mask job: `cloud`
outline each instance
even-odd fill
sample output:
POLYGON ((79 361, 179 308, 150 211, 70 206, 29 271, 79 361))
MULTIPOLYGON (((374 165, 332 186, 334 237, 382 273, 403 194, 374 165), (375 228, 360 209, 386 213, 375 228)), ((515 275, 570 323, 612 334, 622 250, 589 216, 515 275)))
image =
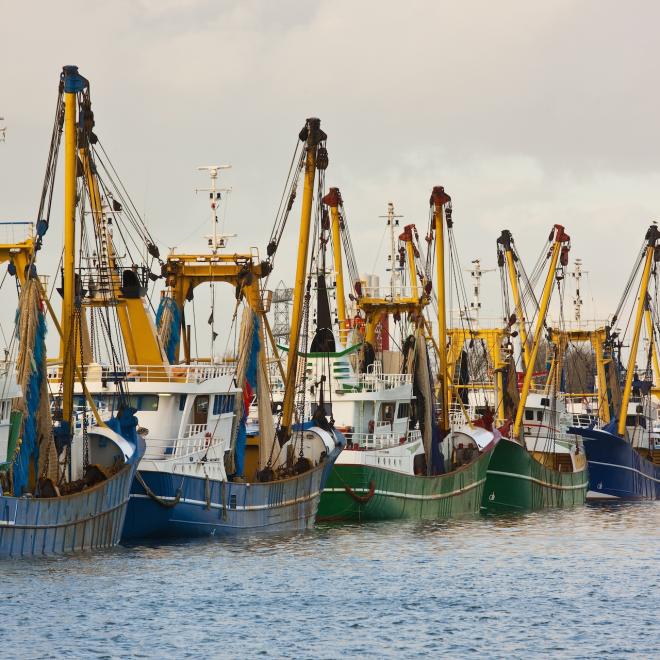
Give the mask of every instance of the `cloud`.
MULTIPOLYGON (((204 181, 195 166, 211 162, 232 162, 224 182, 234 187, 227 224, 242 246, 265 246, 298 130, 307 116, 319 115, 329 136, 330 165, 326 181, 343 189, 362 270, 374 264, 373 246, 382 234, 380 215, 391 200, 410 222, 425 224, 431 186, 442 183, 454 198, 457 240, 465 263, 477 256, 492 264, 496 237, 504 226, 512 230, 525 257, 534 261, 552 223, 565 223, 590 275, 601 316, 613 308, 649 221, 657 216, 660 175, 660 94, 655 83, 660 53, 656 35, 660 5, 641 1, 629 12, 613 1, 497 2, 349 2, 342 0, 307 2, 120 0, 110 3, 65 0, 36 7, 30 3, 4 3, 0 111, 8 127, 7 142, 0 145, 0 214, 9 219, 32 218, 37 207, 60 65, 76 62, 90 79, 99 135, 161 246, 175 245, 207 216, 206 201, 193 193, 204 181)), ((292 281, 291 259, 283 258, 277 276, 292 281)), ((291 256, 296 248, 293 225, 282 249, 291 256)), ((483 287, 497 312, 497 287, 483 287)), ((57 205, 50 242, 56 243, 60 211, 57 205)), ((45 263, 54 270, 58 255, 45 263)))

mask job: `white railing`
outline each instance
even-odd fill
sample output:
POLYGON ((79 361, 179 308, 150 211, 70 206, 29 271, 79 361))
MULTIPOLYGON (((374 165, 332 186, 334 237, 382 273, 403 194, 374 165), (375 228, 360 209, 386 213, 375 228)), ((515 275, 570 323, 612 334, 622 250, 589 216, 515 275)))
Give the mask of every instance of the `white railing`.
POLYGON ((354 448, 358 447, 365 450, 393 448, 407 441, 411 442, 422 437, 419 430, 404 432, 374 433, 363 433, 347 432, 345 435, 348 445, 354 448))
MULTIPOLYGON (((475 419, 476 415, 472 406, 467 406, 461 407, 461 405, 457 403, 450 404, 449 415, 450 428, 455 428, 463 426, 475 419)), ((440 405, 436 403, 436 413, 439 415, 441 411, 440 405)))
POLYGON ((386 389, 390 389, 404 385, 412 382, 412 374, 381 374, 377 376, 366 374, 361 374, 358 379, 358 384, 361 385, 363 390, 368 391, 374 391, 386 389))
POLYGON ((412 383, 412 374, 392 373, 383 374, 381 361, 376 361, 368 367, 367 373, 359 374, 357 380, 358 384, 363 390, 372 391, 395 388, 407 384, 412 383))
MULTIPOLYGON (((83 369, 85 379, 91 381, 104 381, 112 382, 119 379, 126 381, 139 382, 161 382, 200 383, 214 378, 234 376, 236 368, 236 363, 209 363, 207 364, 176 365, 131 365, 124 369, 122 368, 114 370, 107 366, 98 364, 86 365, 83 369)), ((62 365, 54 365, 48 368, 48 379, 52 382, 60 382, 62 375, 62 365)))
POLYGON ((145 460, 167 460, 178 459, 193 454, 205 451, 210 447, 219 443, 219 438, 207 438, 204 436, 191 437, 174 439, 167 439, 147 438, 146 443, 145 460))
POLYGON ((189 438, 206 432, 207 428, 207 423, 201 424, 188 424, 184 431, 183 438, 189 438))
POLYGON ((416 287, 416 296, 415 293, 415 287, 407 286, 396 286, 362 287, 362 297, 371 298, 384 299, 390 301, 397 298, 418 299, 423 293, 421 286, 416 287))

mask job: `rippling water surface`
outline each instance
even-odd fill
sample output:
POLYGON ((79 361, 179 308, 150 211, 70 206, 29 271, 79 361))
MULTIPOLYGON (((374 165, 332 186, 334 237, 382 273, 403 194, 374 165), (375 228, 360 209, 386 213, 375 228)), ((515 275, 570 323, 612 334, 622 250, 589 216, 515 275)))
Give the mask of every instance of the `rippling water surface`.
POLYGON ((0 640, 2 657, 44 657, 62 655, 77 657, 246 657, 256 655, 303 658, 437 656, 531 657, 536 656, 583 657, 660 656, 660 504, 589 506, 574 510, 462 521, 322 526, 306 534, 225 541, 213 540, 130 547, 70 558, 0 562, 0 640))

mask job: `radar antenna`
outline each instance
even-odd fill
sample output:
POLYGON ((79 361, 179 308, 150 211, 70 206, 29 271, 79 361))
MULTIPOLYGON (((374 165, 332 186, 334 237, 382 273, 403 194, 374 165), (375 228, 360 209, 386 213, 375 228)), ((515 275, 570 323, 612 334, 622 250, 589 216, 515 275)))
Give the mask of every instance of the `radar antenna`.
POLYGON ((206 189, 196 189, 196 192, 209 192, 211 225, 211 234, 205 236, 213 253, 216 254, 219 248, 225 248, 228 242, 227 239, 237 235, 233 234, 230 235, 222 233, 218 233, 218 207, 223 193, 231 193, 232 188, 218 188, 217 185, 218 174, 220 170, 230 169, 232 165, 208 165, 204 166, 198 166, 198 170, 208 172, 211 180, 210 187, 206 189))

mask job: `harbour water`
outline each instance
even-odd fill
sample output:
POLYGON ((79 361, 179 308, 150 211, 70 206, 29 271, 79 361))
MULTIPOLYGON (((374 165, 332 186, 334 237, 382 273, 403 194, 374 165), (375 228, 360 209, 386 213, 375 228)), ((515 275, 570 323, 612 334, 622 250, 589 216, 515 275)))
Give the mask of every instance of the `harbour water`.
POLYGON ((361 525, 322 525, 305 534, 224 541, 214 539, 127 547, 75 557, 1 562, 0 623, 4 657, 192 657, 291 657, 295 658, 471 656, 492 657, 660 657, 660 503, 589 505, 573 510, 447 522, 402 522, 361 525))

